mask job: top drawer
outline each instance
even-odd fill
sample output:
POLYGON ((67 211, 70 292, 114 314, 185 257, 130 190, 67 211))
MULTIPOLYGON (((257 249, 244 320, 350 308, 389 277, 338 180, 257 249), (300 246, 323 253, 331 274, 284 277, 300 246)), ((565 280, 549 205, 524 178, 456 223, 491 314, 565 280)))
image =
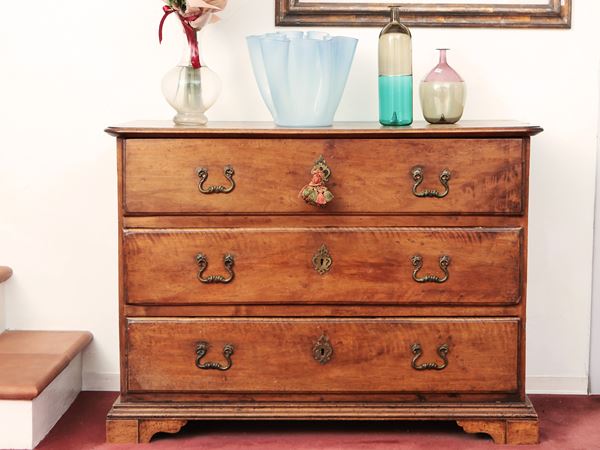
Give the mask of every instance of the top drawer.
POLYGON ((130 214, 203 214, 207 213, 272 214, 366 214, 370 213, 415 214, 469 214, 520 215, 524 210, 523 153, 523 139, 507 139, 277 139, 128 139, 125 144, 124 179, 124 210, 130 214), (326 186, 334 198, 323 207, 307 204, 299 195, 301 190, 312 181, 315 162, 322 156, 330 174, 326 186), (204 182, 199 175, 199 168, 204 168, 204 182), (229 166, 229 180, 224 173, 229 166))

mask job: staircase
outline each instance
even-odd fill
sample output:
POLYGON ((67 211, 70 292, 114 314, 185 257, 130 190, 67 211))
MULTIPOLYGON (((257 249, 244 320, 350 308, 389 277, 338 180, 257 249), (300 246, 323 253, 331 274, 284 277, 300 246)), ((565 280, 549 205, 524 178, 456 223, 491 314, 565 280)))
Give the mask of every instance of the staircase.
POLYGON ((69 407, 81 390, 82 382, 82 352, 92 340, 92 336, 89 332, 75 331, 19 331, 5 330, 6 323, 4 306, 3 285, 12 276, 12 271, 5 267, 0 267, 0 449, 33 449, 43 439, 69 407))

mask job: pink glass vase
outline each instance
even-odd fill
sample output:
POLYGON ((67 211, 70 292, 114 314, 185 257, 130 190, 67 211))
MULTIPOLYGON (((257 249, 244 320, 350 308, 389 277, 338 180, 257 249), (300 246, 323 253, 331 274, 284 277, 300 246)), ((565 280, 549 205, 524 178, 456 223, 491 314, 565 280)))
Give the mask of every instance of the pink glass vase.
POLYGON ((448 65, 446 58, 446 51, 449 49, 438 49, 440 53, 438 65, 427 75, 420 85, 420 98, 424 117, 429 123, 436 124, 450 124, 458 122, 463 114, 466 97, 466 86, 464 81, 454 69, 448 65))

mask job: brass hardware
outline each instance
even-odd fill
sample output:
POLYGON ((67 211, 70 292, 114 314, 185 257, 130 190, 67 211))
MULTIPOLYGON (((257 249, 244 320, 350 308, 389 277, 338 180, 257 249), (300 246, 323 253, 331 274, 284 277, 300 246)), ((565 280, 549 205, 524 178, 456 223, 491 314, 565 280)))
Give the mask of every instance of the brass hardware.
POLYGON ((322 172, 323 174, 323 181, 327 182, 329 179, 331 175, 331 171, 326 162, 323 156, 324 155, 320 155, 318 159, 315 161, 315 165, 312 170, 318 170, 322 172))
POLYGON ((225 284, 230 283, 234 278, 233 265, 234 267, 234 259, 233 255, 229 254, 224 255, 224 266, 228 273, 230 277, 226 278, 220 275, 212 275, 205 278, 204 279, 203 275, 208 266, 208 261, 205 255, 200 252, 196 257, 196 261, 199 267, 199 271, 197 276, 199 280, 203 283, 210 284, 218 283, 225 284))
POLYGON ((431 282, 440 284, 446 282, 449 277, 449 272, 448 268, 450 264, 451 260, 449 256, 441 256, 439 260, 439 265, 445 276, 441 278, 435 275, 426 275, 423 277, 418 277, 418 273, 421 269, 423 264, 423 258, 419 255, 414 255, 411 259, 414 269, 412 276, 415 282, 422 283, 427 283, 431 282))
POLYGON ((220 363, 216 362, 208 362, 202 363, 201 360, 206 354, 209 346, 207 342, 199 342, 196 347, 196 365, 199 369, 206 370, 216 370, 225 371, 231 368, 232 364, 231 356, 234 352, 234 348, 232 344, 226 344, 223 349, 223 355, 227 362, 227 365, 225 366, 220 363))
POLYGON ((420 192, 416 192, 418 188, 424 180, 424 169, 421 167, 416 167, 411 170, 412 177, 415 183, 412 189, 413 194, 417 197, 424 198, 443 198, 447 196, 449 192, 449 182, 451 177, 451 173, 448 169, 444 169, 440 175, 439 179, 441 184, 446 189, 441 193, 436 190, 424 190, 420 192))
POLYGON ((317 342, 313 345, 313 356, 316 361, 323 365, 328 363, 330 361, 333 354, 333 348, 327 336, 322 335, 317 342))
POLYGON ((411 366, 412 365, 413 369, 418 370, 442 370, 447 367, 448 363, 448 359, 447 357, 449 350, 448 344, 442 344, 437 350, 437 354, 443 361, 442 365, 434 362, 426 363, 417 365, 417 361, 422 355, 422 349, 419 343, 416 343, 411 346, 411 350, 414 355, 411 366))
POLYGON ((327 248, 324 243, 319 249, 315 255, 313 256, 312 261, 314 268, 320 275, 324 275, 326 273, 331 269, 333 262, 332 258, 327 248))
POLYGON ((312 178, 309 184, 303 187, 299 195, 307 203, 316 206, 323 206, 332 201, 334 197, 325 184, 329 179, 331 175, 331 171, 322 155, 317 160, 311 171, 312 178))
POLYGON ((200 179, 198 186, 200 192, 204 194, 211 194, 220 193, 227 194, 233 191, 236 185, 233 177, 235 172, 232 166, 228 165, 224 167, 224 175, 226 179, 230 182, 230 186, 228 187, 220 185, 209 186, 208 188, 204 188, 204 183, 208 177, 208 169, 204 168, 197 168, 196 171, 197 175, 200 179))

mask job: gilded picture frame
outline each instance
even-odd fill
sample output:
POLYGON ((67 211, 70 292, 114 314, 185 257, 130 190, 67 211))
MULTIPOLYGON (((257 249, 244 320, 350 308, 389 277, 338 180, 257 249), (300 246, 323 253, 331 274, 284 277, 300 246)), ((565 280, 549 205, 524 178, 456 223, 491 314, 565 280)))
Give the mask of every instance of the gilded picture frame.
POLYGON ((482 0, 447 0, 443 1, 427 0, 404 2, 384 2, 341 0, 275 0, 276 8, 276 26, 382 26, 389 21, 389 6, 397 6, 401 8, 402 22, 410 27, 437 27, 522 28, 571 28, 571 18, 572 0, 530 0, 526 2, 514 0, 482 0))

